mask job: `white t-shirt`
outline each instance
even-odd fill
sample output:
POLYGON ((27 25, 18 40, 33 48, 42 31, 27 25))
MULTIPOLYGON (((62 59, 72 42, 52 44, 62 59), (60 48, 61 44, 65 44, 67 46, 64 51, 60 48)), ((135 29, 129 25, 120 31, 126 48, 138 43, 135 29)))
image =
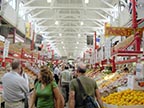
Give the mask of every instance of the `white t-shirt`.
POLYGON ((58 67, 55 67, 54 72, 54 74, 59 75, 60 71, 58 67))
POLYGON ((63 72, 62 70, 60 77, 61 75, 61 83, 64 84, 69 84, 69 83, 72 79, 72 72, 68 70, 64 70, 63 72))
POLYGON ((29 89, 28 91, 28 87, 25 80, 16 72, 11 71, 11 72, 6 73, 2 78, 3 90, 3 97, 5 101, 10 102, 14 102, 24 99, 25 97, 24 93, 28 93, 29 89))

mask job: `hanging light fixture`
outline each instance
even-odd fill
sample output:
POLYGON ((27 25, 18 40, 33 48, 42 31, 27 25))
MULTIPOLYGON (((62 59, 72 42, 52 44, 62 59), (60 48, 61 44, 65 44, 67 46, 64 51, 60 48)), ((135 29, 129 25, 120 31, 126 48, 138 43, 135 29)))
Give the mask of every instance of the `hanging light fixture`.
POLYGON ((59 36, 62 36, 61 32, 60 34, 59 32, 59 36))
POLYGON ((80 25, 84 25, 85 24, 81 21, 80 25))
POLYGON ((57 21, 55 21, 55 24, 58 25, 60 23, 57 21))
POLYGON ((78 34, 78 37, 81 37, 81 34, 78 34))
POLYGON ((89 2, 89 0, 85 0, 85 3, 88 4, 89 2))
POLYGON ((47 0, 48 3, 51 3, 52 0, 47 0))

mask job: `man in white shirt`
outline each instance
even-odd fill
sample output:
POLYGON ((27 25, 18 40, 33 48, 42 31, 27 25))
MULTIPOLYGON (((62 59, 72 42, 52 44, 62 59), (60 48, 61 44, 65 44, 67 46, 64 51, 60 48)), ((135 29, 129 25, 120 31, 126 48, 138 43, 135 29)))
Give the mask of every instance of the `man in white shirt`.
POLYGON ((65 66, 65 70, 60 73, 60 85, 62 88, 63 95, 65 99, 65 103, 68 102, 69 92, 69 84, 72 79, 72 72, 70 71, 68 66, 65 66))
POLYGON ((11 65, 12 69, 13 70, 7 73, 2 77, 3 91, 3 97, 5 101, 5 108, 24 108, 24 104, 25 94, 29 93, 28 92, 28 85, 26 83, 25 79, 20 76, 21 67, 20 62, 19 60, 13 60, 12 64, 11 65))
POLYGON ((54 77, 57 84, 58 84, 59 80, 60 68, 59 70, 58 66, 57 64, 54 70, 54 77))

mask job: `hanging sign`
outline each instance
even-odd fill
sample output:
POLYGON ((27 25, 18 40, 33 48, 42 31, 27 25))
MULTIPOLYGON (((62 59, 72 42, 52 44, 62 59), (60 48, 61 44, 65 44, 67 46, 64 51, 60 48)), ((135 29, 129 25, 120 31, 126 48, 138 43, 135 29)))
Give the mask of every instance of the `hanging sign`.
MULTIPOLYGON (((132 28, 118 27, 107 27, 106 25, 105 30, 105 36, 129 36, 133 34, 134 34, 134 29, 132 28)), ((137 28, 136 31, 136 33, 140 33, 138 34, 142 35, 142 32, 143 28, 137 28)))
POLYGON ((30 39, 31 37, 31 23, 27 22, 25 25, 25 33, 27 38, 30 39))
POLYGON ((3 53, 3 58, 8 57, 9 47, 10 41, 6 40, 5 40, 3 53))

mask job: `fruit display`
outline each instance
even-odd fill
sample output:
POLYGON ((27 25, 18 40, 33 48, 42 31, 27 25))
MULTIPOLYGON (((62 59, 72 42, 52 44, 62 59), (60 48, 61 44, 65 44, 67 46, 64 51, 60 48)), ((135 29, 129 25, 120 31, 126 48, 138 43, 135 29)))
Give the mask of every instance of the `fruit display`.
POLYGON ((106 96, 110 94, 111 93, 116 92, 118 87, 127 85, 127 75, 129 74, 125 73, 112 73, 108 75, 106 75, 103 77, 104 78, 96 81, 98 85, 100 92, 102 96, 106 96))
MULTIPOLYGON (((128 89, 120 92, 118 92, 114 93, 109 95, 110 96, 104 97, 102 97, 103 102, 107 104, 115 105, 120 106, 127 106, 140 105, 144 105, 144 91, 136 91, 128 89)), ((144 108, 144 106, 142 107, 144 108)), ((135 108, 137 108, 136 106, 135 108)))
POLYGON ((125 83, 125 82, 126 81, 122 82, 122 79, 126 77, 128 75, 125 73, 119 73, 121 74, 117 73, 113 73, 113 74, 108 75, 104 77, 104 79, 105 81, 99 85, 99 87, 100 89, 111 85, 116 86, 120 86, 121 85, 120 82, 125 83))
POLYGON ((101 74, 100 69, 95 69, 97 70, 92 69, 86 72, 86 76, 90 77, 94 79, 101 76, 101 74))

